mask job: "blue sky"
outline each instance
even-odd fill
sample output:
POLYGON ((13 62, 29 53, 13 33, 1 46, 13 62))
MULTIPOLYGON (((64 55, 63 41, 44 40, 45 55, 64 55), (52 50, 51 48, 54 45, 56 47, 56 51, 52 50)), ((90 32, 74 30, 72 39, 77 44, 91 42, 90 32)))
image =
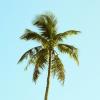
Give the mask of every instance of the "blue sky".
POLYGON ((65 66, 66 74, 66 80, 64 86, 61 86, 59 82, 54 78, 51 79, 51 83, 49 95, 49 100, 100 100, 100 47, 99 43, 100 43, 100 2, 99 0, 3 0, 1 1, 0 2, 0 100, 43 100, 46 82, 46 74, 47 74, 46 70, 42 72, 37 84, 36 85, 32 82, 32 78, 33 66, 30 66, 29 70, 24 72, 24 68, 26 63, 25 62, 21 63, 23 64, 17 65, 17 62, 20 56, 28 49, 37 45, 35 42, 31 41, 28 42, 22 41, 18 38, 24 33, 25 28, 29 28, 33 30, 35 29, 32 25, 32 21, 37 14, 40 14, 45 12, 46 11, 52 11, 56 16, 58 20, 58 31, 61 32, 71 29, 81 30, 81 34, 77 36, 74 36, 65 41, 66 42, 70 44, 72 44, 79 48, 79 55, 80 65, 78 68, 74 61, 67 56, 65 55, 61 55, 62 60, 65 66))

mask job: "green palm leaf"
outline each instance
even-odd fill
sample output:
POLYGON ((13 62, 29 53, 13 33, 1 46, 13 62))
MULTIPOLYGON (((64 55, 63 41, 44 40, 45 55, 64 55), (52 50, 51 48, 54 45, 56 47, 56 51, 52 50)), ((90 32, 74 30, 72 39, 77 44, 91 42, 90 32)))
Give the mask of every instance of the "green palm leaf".
POLYGON ((58 41, 62 41, 64 37, 65 39, 67 36, 76 35, 81 31, 71 30, 70 30, 62 33, 60 33, 56 35, 55 36, 53 39, 53 40, 58 41))
POLYGON ((34 21, 33 20, 33 25, 35 25, 41 30, 42 36, 43 36, 48 39, 52 38, 56 33, 56 27, 57 21, 55 17, 52 13, 47 12, 46 14, 38 15, 34 21))
POLYGON ((69 54, 70 56, 70 57, 74 58, 74 59, 77 63, 79 66, 78 55, 78 49, 71 45, 65 44, 58 44, 58 48, 60 51, 60 52, 69 54))
POLYGON ((23 61, 23 60, 28 58, 28 56, 32 57, 34 54, 42 49, 42 46, 39 46, 32 48, 25 52, 21 57, 18 62, 19 63, 23 61))
POLYGON ((42 43, 43 45, 47 43, 47 40, 40 35, 35 32, 32 31, 28 29, 26 29, 25 34, 24 34, 19 38, 26 40, 37 40, 37 41, 42 43))
POLYGON ((35 63, 37 67, 39 67, 43 68, 44 67, 44 63, 45 65, 48 61, 48 50, 47 49, 43 49, 41 50, 36 54, 36 58, 35 63))
POLYGON ((55 55, 53 60, 52 61, 51 72, 52 72, 54 76, 55 74, 58 78, 58 80, 59 80, 63 83, 64 83, 65 77, 65 72, 64 67, 59 57, 57 56, 59 55, 55 55))
POLYGON ((35 66, 33 76, 33 81, 36 82, 36 80, 37 80, 40 73, 39 70, 39 68, 43 68, 42 69, 46 66, 44 65, 47 64, 48 60, 48 50, 47 49, 43 49, 38 52, 37 53, 35 56, 35 66))

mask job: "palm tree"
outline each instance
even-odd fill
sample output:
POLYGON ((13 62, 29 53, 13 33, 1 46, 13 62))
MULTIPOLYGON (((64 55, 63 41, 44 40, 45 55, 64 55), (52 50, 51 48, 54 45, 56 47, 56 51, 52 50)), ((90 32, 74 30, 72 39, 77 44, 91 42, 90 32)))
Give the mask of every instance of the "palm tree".
POLYGON ((40 31, 40 33, 34 32, 29 29, 26 29, 25 33, 20 37, 21 39, 28 40, 35 40, 41 44, 41 45, 32 48, 23 54, 21 58, 19 59, 18 63, 22 62, 24 59, 28 59, 28 64, 26 68, 27 70, 27 68, 30 64, 34 65, 33 77, 33 81, 36 82, 40 74, 40 69, 44 69, 48 64, 48 68, 47 83, 45 93, 44 100, 48 100, 48 94, 50 82, 50 78, 51 74, 56 75, 58 80, 60 80, 63 85, 65 78, 65 72, 64 67, 57 53, 55 48, 59 48, 57 49, 62 53, 66 53, 71 56, 70 57, 74 58, 75 62, 76 60, 77 64, 79 64, 78 57, 78 50, 74 46, 67 44, 60 43, 64 40, 62 39, 69 37, 67 36, 76 35, 80 32, 79 31, 73 30, 66 31, 62 33, 57 33, 57 27, 56 29, 57 23, 57 21, 55 17, 52 13, 48 12, 47 13, 39 15, 36 18, 33 22, 33 26, 34 25, 38 27, 40 31))

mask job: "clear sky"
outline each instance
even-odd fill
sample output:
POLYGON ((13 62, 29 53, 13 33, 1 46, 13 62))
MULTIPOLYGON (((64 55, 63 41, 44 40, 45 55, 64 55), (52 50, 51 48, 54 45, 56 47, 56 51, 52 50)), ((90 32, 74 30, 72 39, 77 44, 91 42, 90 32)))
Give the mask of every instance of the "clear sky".
POLYGON ((0 0, 0 100, 43 100, 44 96, 46 81, 46 71, 42 71, 39 80, 38 80, 36 85, 32 82, 32 78, 33 66, 30 66, 29 70, 24 72, 24 68, 26 64, 27 63, 23 63, 17 66, 17 62, 20 56, 28 49, 37 45, 36 43, 31 41, 27 42, 20 40, 19 38, 24 32, 25 28, 29 28, 33 30, 35 29, 32 25, 32 21, 37 14, 40 14, 45 12, 46 11, 52 11, 56 16, 58 20, 58 30, 59 32, 63 32, 67 30, 72 29, 80 30, 81 34, 77 36, 73 36, 64 42, 67 42, 74 45, 79 48, 79 55, 80 65, 78 68, 74 61, 67 56, 65 55, 61 55, 62 60, 65 66, 66 72, 66 80, 64 86, 60 85, 59 81, 56 80, 56 78, 52 79, 51 82, 49 94, 49 100, 100 100, 100 43, 100 0, 0 0))

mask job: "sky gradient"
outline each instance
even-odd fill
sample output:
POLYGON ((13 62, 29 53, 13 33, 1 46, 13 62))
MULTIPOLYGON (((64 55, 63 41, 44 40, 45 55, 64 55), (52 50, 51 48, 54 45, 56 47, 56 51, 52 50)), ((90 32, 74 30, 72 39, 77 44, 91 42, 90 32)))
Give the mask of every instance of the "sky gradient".
POLYGON ((32 30, 36 30, 35 29, 32 25, 32 21, 35 17, 37 15, 45 12, 46 11, 52 11, 55 15, 57 17, 58 23, 58 32, 63 32, 67 30, 74 29, 81 31, 80 35, 69 37, 65 42, 76 46, 79 50, 79 58, 80 64, 79 68, 74 61, 66 55, 61 55, 62 61, 64 63, 66 72, 66 78, 64 86, 60 86, 62 85, 57 81, 56 77, 51 79, 51 82, 49 94, 49 100, 100 100, 100 44, 99 46, 100 40, 100 0, 4 0, 0 1, 0 100, 42 100, 44 99, 44 95, 46 82, 47 69, 44 70, 46 71, 41 71, 41 75, 36 84, 35 85, 32 81, 33 66, 30 66, 29 70, 28 71, 24 71, 26 64, 24 61, 22 64, 17 65, 17 62, 20 57, 24 52, 30 48, 39 45, 35 42, 31 41, 27 42, 19 39, 19 37, 23 34, 25 29, 28 28, 32 30))

